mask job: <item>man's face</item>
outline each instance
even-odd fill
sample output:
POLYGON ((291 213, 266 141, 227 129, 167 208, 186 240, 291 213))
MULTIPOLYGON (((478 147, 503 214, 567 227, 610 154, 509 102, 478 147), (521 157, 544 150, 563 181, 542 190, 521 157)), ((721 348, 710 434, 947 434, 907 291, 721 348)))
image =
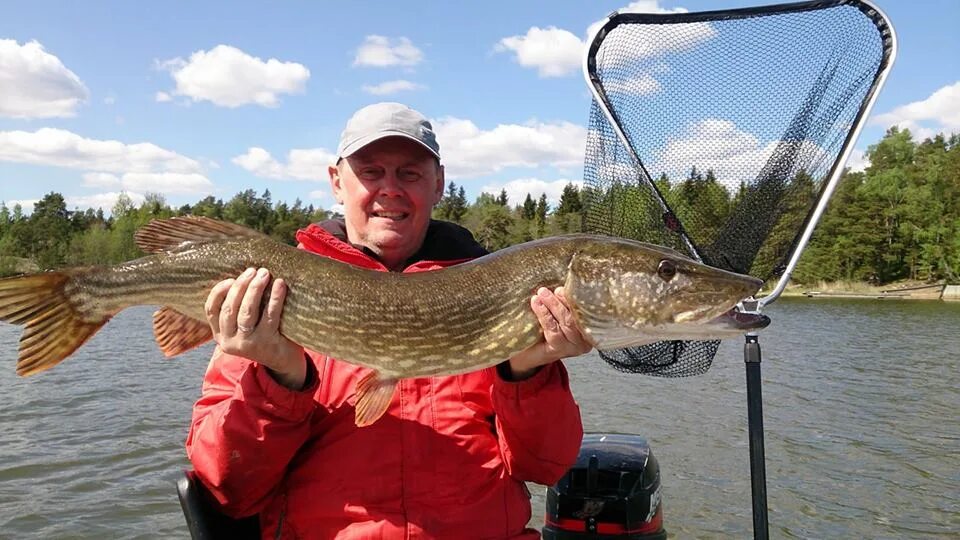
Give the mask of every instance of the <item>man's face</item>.
POLYGON ((402 137, 388 137, 369 144, 329 169, 332 189, 337 200, 343 204, 348 238, 351 243, 362 245, 373 251, 388 268, 396 269, 419 249, 424 239, 434 205, 442 198, 444 187, 443 169, 432 154, 418 143, 402 137))

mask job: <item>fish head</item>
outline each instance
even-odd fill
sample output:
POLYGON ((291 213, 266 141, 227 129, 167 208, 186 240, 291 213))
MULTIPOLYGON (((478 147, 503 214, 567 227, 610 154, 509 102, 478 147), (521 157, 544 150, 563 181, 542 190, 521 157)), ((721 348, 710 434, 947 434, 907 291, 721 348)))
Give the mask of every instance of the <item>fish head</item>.
POLYGON ((665 339, 711 339, 736 336, 768 324, 770 320, 762 315, 738 313, 733 309, 740 301, 754 295, 762 285, 762 280, 702 264, 671 249, 625 239, 612 239, 594 243, 586 243, 572 260, 568 296, 582 328, 600 349, 622 348, 665 339))

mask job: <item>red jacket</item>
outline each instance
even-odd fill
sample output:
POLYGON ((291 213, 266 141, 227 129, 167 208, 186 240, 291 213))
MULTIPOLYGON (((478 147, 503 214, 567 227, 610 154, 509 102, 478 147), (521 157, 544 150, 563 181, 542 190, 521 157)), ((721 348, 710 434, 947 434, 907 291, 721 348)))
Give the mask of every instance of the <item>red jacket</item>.
MULTIPOLYGON (((205 375, 201 397, 195 405, 186 447, 196 472, 227 513, 236 517, 259 513, 263 538, 537 538, 539 533, 525 527, 532 513, 524 480, 551 485, 575 462, 583 434, 579 410, 569 389, 567 373, 560 361, 545 367, 529 379, 517 383, 504 381, 494 368, 461 375, 401 380, 387 413, 371 426, 359 428, 354 425, 354 384, 369 370, 308 351, 317 373, 312 386, 296 392, 279 385, 255 362, 216 352, 205 375)), ((314 224, 298 233, 300 248, 356 265, 386 271, 380 262, 314 224)), ((404 271, 431 270, 453 262, 419 261, 404 271)))

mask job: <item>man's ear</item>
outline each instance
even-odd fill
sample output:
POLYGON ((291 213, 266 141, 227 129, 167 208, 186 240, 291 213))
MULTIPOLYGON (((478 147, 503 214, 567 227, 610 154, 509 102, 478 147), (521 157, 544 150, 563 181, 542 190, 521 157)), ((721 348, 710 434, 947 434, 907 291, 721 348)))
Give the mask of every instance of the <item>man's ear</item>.
POLYGON ((438 165, 437 185, 437 189, 435 193, 435 197, 434 204, 438 204, 442 199, 444 195, 445 190, 445 186, 444 165, 438 165))
POLYGON ((332 192, 338 204, 342 204, 343 198, 341 195, 342 186, 339 168, 333 164, 328 167, 328 173, 332 192))

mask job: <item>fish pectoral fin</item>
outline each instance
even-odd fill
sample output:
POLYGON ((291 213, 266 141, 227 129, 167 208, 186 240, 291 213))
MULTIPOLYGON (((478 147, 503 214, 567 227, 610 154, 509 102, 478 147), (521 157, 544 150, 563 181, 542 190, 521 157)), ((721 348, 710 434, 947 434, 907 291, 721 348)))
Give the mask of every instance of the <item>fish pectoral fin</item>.
POLYGON ((159 253, 172 251, 185 243, 200 243, 240 238, 267 238, 264 234, 244 226, 201 216, 178 216, 165 219, 155 219, 135 232, 135 241, 138 247, 148 253, 159 253))
POLYGON ((386 411, 392 399, 399 381, 394 378, 383 378, 379 372, 374 370, 367 374, 356 385, 356 399, 355 422, 358 427, 369 426, 378 420, 386 411))
POLYGON ((155 339, 159 347, 166 357, 172 357, 199 346, 213 338, 209 324, 190 317, 168 307, 162 307, 153 314, 153 327, 155 339))

